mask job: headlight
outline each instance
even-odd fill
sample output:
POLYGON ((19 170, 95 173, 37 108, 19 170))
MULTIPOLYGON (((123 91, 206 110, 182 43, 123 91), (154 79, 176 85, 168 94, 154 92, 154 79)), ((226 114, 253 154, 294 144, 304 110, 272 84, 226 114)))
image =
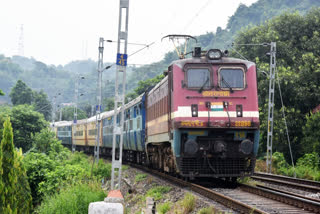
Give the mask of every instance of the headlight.
POLYGON ((221 58, 222 56, 222 52, 218 49, 210 49, 207 53, 207 58, 211 60, 216 60, 221 58))
POLYGON ((188 139, 185 144, 184 147, 184 153, 186 153, 188 155, 195 155, 198 151, 199 148, 197 143, 196 141, 192 139, 188 139))
POLYGON ((248 155, 252 152, 253 148, 253 143, 248 139, 246 139, 242 141, 240 145, 240 150, 243 154, 248 155))

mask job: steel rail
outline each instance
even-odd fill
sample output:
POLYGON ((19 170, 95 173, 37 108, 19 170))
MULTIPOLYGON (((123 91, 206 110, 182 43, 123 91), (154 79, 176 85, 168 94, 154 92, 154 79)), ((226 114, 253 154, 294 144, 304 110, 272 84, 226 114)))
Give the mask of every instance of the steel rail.
POLYGON ((267 173, 256 172, 255 174, 254 172, 254 176, 256 176, 272 178, 276 179, 281 180, 292 182, 300 184, 304 184, 307 185, 320 187, 320 182, 304 179, 295 178, 287 176, 271 174, 267 173))
POLYGON ((262 176, 258 175, 260 176, 253 176, 251 177, 252 179, 264 182, 266 182, 281 185, 290 187, 314 193, 316 193, 320 192, 320 187, 312 185, 308 185, 300 183, 297 179, 296 181, 291 179, 285 180, 281 180, 276 177, 270 178, 269 178, 262 176))
POLYGON ((157 176, 170 182, 182 187, 186 187, 193 191, 198 193, 227 207, 233 210, 237 211, 241 213, 263 214, 264 214, 268 213, 254 207, 252 207, 246 204, 219 193, 210 189, 204 187, 197 184, 190 183, 181 179, 166 174, 161 172, 144 167, 140 165, 130 163, 126 163, 134 167, 157 176))
POLYGON ((268 189, 260 187, 256 187, 243 184, 241 184, 240 187, 241 190, 271 199, 287 204, 293 206, 309 211, 316 213, 320 213, 320 203, 308 199, 304 199, 300 197, 294 196, 291 194, 286 194, 281 192, 268 189))

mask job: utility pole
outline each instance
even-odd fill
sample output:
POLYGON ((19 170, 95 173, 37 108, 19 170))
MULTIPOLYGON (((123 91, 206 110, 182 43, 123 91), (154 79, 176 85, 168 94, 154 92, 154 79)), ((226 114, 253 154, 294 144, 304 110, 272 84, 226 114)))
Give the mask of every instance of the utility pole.
POLYGON ((61 95, 61 93, 56 93, 53 98, 52 114, 52 128, 54 128, 55 119, 56 105, 56 100, 57 96, 61 95))
POLYGON ((55 107, 56 103, 55 105, 56 101, 56 94, 53 98, 52 114, 52 128, 54 128, 55 118, 55 107))
POLYGON ((117 189, 120 189, 121 185, 121 173, 122 157, 123 137, 124 111, 125 98, 126 80, 127 51, 128 28, 129 12, 129 0, 120 0, 119 15, 118 35, 117 54, 117 58, 116 65, 117 63, 115 86, 115 95, 114 112, 113 125, 114 129, 113 134, 112 160, 111 190, 115 190, 115 177, 116 169, 118 169, 118 176, 117 189), (119 145, 119 155, 116 155, 117 137, 118 135, 120 140, 119 145), (119 123, 117 124, 118 113, 120 113, 119 123), (120 111, 118 111, 118 105, 120 105, 120 111), (122 91, 121 89, 119 86, 122 86, 122 91), (121 79, 121 74, 122 76, 122 82, 121 79))
POLYGON ((276 65, 276 42, 271 42, 270 45, 270 68, 269 79, 270 77, 269 84, 269 92, 268 113, 268 124, 267 145, 267 162, 266 160, 267 168, 267 173, 272 173, 272 147, 273 135, 273 131, 274 117, 273 119, 274 113, 274 99, 275 85, 276 65))
POLYGON ((60 103, 60 110, 59 121, 62 121, 62 107, 60 103))
MULTIPOLYGON (((84 77, 77 74, 75 84, 75 97, 74 112, 73 129, 74 131, 72 141, 72 152, 75 152, 76 142, 75 136, 76 134, 77 116, 77 106, 79 94, 79 81, 80 79, 84 79, 84 77)), ((82 95, 81 93, 80 97, 82 95)))
POLYGON ((100 146, 100 126, 101 116, 100 118, 101 109, 102 89, 102 80, 103 62, 103 58, 104 44, 104 40, 105 39, 101 38, 99 40, 99 47, 98 66, 98 76, 97 93, 98 93, 97 97, 97 101, 98 105, 96 107, 96 125, 97 129, 96 136, 96 142, 94 154, 96 161, 97 164, 99 162, 99 158, 100 150, 99 152, 100 146))

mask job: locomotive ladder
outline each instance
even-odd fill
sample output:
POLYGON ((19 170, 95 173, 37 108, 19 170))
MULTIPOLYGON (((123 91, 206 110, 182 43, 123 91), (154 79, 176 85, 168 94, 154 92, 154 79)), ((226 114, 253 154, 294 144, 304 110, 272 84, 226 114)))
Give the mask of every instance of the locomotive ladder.
POLYGON ((113 135, 112 158, 112 165, 111 186, 111 190, 120 189, 121 185, 121 174, 122 156, 123 138, 122 131, 123 133, 124 117, 125 94, 126 82, 127 46, 128 30, 129 0, 120 0, 119 15, 118 35, 117 54, 117 62, 115 86, 114 118, 113 119, 113 135), (117 174, 118 178, 117 182, 117 186, 115 188, 115 183, 116 169, 118 170, 117 174), (117 156, 116 153, 116 147, 118 147, 117 156), (117 123, 118 117, 119 119, 119 126, 117 123), (120 119, 118 116, 118 113, 120 113, 120 119), (118 111, 118 104, 120 108, 118 111))
POLYGON ((273 118, 274 112, 274 101, 275 83, 276 63, 276 42, 271 42, 270 45, 271 45, 270 50, 270 71, 269 78, 270 76, 269 87, 269 92, 268 113, 268 124, 267 145, 267 162, 266 160, 267 168, 267 173, 271 173, 272 165, 272 150, 273 130, 273 124, 274 120, 273 118))

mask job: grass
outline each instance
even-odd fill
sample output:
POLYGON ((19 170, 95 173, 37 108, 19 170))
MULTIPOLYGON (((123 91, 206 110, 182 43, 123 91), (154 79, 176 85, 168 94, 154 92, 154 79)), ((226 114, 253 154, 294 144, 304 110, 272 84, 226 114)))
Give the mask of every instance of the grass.
POLYGON ((163 198, 163 195, 171 190, 171 187, 163 186, 158 186, 154 187, 148 190, 145 197, 153 197, 155 201, 157 201, 163 198))
POLYGON ((172 205, 171 202, 164 202, 166 203, 159 204, 157 207, 157 212, 160 214, 164 214, 168 212, 171 208, 172 205))
POLYGON ((145 180, 147 176, 146 174, 138 173, 135 177, 135 182, 139 182, 145 180))
POLYGON ((186 193, 183 200, 181 201, 181 205, 183 209, 184 212, 182 213, 189 213, 194 210, 196 204, 196 200, 195 196, 190 193, 186 193))
POLYGON ((215 211, 214 207, 205 207, 207 208, 203 208, 200 210, 199 211, 197 214, 212 214, 216 213, 216 209, 215 211))
POLYGON ((67 187, 63 189, 58 193, 51 195, 46 195, 44 200, 42 204, 40 205, 36 211, 36 213, 43 214, 63 214, 84 213, 88 213, 88 207, 90 202, 103 201, 104 197, 107 195, 102 191, 100 187, 100 183, 96 182, 90 182, 88 183, 82 183, 84 184, 79 183, 72 186, 67 187))

